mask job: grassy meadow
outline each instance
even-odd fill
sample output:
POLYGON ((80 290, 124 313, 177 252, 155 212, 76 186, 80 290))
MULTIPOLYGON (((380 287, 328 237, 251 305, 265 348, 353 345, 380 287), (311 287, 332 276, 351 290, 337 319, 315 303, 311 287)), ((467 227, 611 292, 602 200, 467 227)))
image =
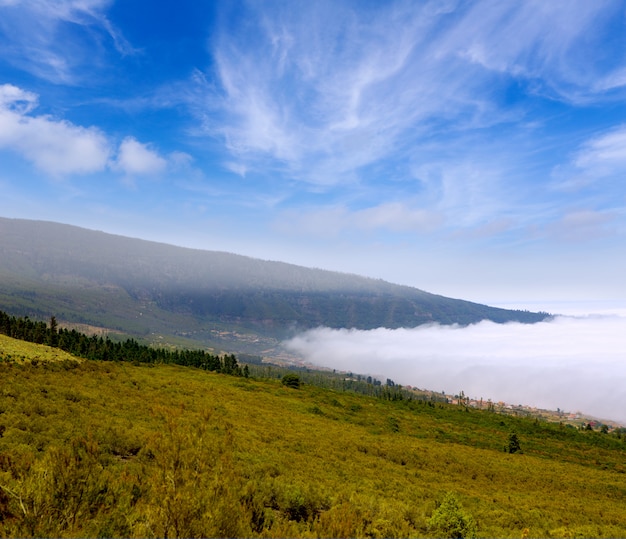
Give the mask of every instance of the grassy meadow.
POLYGON ((135 365, 124 362, 78 361, 45 354, 62 352, 0 336, 0 536, 111 537, 470 537, 626 537, 626 442, 617 436, 428 401, 391 401, 307 385, 294 390, 278 380, 235 377, 176 365, 135 365), (505 453, 512 432, 517 434, 522 452, 505 453))
POLYGON ((61 361, 67 361, 80 362, 84 360, 75 357, 68 353, 58 348, 44 345, 40 345, 8 337, 0 333, 0 361, 23 363, 25 362, 29 363, 43 361, 50 361, 54 362, 61 361))

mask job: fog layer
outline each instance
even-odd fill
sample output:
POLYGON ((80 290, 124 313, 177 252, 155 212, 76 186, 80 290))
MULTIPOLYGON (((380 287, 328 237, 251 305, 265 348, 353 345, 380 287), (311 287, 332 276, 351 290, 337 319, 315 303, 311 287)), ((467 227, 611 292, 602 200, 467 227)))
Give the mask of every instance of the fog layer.
POLYGON ((602 418, 615 420, 626 424, 626 316, 598 316, 582 317, 559 316, 548 321, 534 324, 480 322, 466 327, 431 325, 408 329, 391 330, 382 328, 368 331, 320 328, 302 333, 284 344, 314 365, 393 379, 396 383, 455 394, 463 390, 467 396, 574 412, 579 411, 602 418))

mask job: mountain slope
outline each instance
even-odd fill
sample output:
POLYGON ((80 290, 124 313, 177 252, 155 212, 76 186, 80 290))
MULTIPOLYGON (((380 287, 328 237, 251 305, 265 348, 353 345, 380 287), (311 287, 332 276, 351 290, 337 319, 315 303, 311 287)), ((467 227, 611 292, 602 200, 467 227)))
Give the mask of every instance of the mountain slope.
POLYGON ((86 323, 141 334, 155 333, 186 335, 206 342, 207 331, 230 330, 253 332, 263 336, 282 338, 290 331, 323 325, 334 328, 351 327, 360 329, 410 327, 429 322, 468 324, 482 320, 535 322, 544 319, 546 314, 505 310, 431 294, 418 289, 354 275, 301 267, 284 263, 265 261, 223 252, 203 251, 112 235, 57 223, 0 218, 0 309, 19 314, 46 316, 53 314, 62 320, 86 323))
MULTIPOLYGON (((476 524, 477 537, 626 537, 626 518, 623 500, 626 493, 625 443, 620 431, 606 434, 420 399, 393 401, 305 384, 298 390, 282 386, 279 380, 258 377, 240 378, 172 365, 140 366, 125 362, 76 361, 19 363, 12 359, 0 362, 0 486, 0 537, 462 537, 459 528, 439 529, 432 516, 450 493, 476 524), (523 452, 503 452, 515 432, 523 452)), ((458 523, 458 511, 453 511, 449 522, 458 523)))

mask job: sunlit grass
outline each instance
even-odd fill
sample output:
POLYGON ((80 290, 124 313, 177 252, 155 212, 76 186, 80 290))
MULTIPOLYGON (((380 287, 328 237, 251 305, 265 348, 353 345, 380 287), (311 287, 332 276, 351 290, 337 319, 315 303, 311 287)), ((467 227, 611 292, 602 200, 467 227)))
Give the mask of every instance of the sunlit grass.
POLYGON ((1 334, 0 335, 0 361, 26 362, 39 361, 83 361, 57 348, 43 345, 39 345, 20 340, 13 339, 1 334))
MULTIPOLYGON (((306 385, 297 390, 283 386, 279 380, 249 380, 172 365, 136 366, 126 363, 58 361, 17 364, 4 361, 0 366, 0 536, 145 536, 382 537, 437 536, 442 533, 431 526, 432 513, 450 492, 473 520, 479 537, 529 537, 626 536, 626 520, 623 509, 626 487, 624 441, 602 435, 455 406, 394 402, 306 385), (517 431, 523 453, 509 454, 503 451, 511 431, 517 431)), ((3 338, 0 349, 4 355, 8 347, 3 338)), ((44 347, 30 344, 42 355, 44 347)))

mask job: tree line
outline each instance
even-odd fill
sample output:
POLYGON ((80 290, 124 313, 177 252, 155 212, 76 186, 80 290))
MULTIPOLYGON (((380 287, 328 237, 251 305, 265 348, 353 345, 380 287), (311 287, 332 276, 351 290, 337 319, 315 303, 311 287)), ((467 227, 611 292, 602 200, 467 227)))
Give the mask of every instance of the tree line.
MULTIPOLYGON (((241 366, 234 354, 227 354, 221 357, 201 350, 184 350, 168 349, 144 345, 131 338, 124 341, 113 341, 107 336, 89 336, 74 329, 59 328, 56 318, 52 316, 49 322, 31 320, 28 316, 15 318, 0 310, 0 333, 16 339, 56 347, 75 356, 89 360, 112 361, 126 361, 138 363, 165 364, 170 363, 238 376, 266 378, 280 378, 286 373, 293 372, 293 368, 286 368, 249 365, 245 364, 241 366)), ((379 380, 354 374, 325 373, 316 370, 304 369, 295 369, 302 382, 320 387, 374 396, 383 400, 398 401, 407 400, 445 402, 445 398, 434 396, 419 395, 396 384, 390 379, 384 384, 379 380)))
POLYGON ((76 330, 60 329, 54 316, 50 318, 50 323, 32 320, 28 317, 14 317, 0 310, 0 333, 12 338, 55 347, 81 358, 90 360, 113 361, 126 361, 142 363, 170 363, 238 376, 249 376, 248 365, 240 366, 234 354, 227 354, 223 356, 214 355, 203 350, 174 350, 144 345, 131 338, 124 341, 112 341, 109 337, 89 336, 76 330))

